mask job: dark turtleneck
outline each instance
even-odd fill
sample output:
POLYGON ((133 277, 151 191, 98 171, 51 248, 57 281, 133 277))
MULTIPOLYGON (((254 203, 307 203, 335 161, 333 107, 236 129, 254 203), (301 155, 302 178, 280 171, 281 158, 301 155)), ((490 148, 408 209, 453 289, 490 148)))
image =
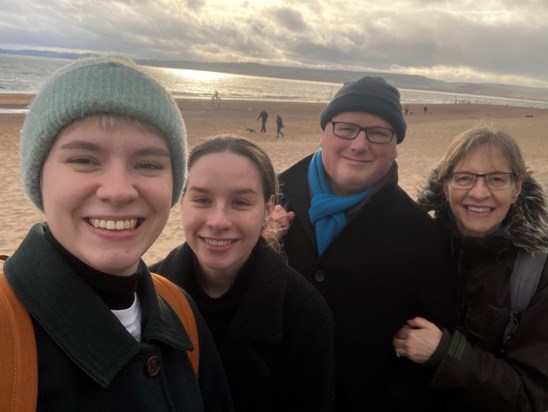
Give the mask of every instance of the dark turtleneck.
POLYGON ((109 274, 96 270, 83 262, 72 254, 57 241, 48 227, 44 233, 47 239, 65 260, 71 268, 73 272, 82 278, 97 294, 111 310, 120 310, 129 308, 134 302, 135 293, 142 269, 143 262, 140 263, 137 273, 129 276, 118 276, 109 274))
POLYGON ((224 294, 217 298, 209 297, 204 291, 201 285, 198 277, 200 272, 199 265, 194 255, 192 275, 190 277, 190 282, 185 288, 195 301, 211 332, 217 347, 220 348, 234 316, 240 308, 245 297, 250 280, 253 274, 253 270, 255 258, 255 254, 254 251, 239 272, 229 290, 224 294))

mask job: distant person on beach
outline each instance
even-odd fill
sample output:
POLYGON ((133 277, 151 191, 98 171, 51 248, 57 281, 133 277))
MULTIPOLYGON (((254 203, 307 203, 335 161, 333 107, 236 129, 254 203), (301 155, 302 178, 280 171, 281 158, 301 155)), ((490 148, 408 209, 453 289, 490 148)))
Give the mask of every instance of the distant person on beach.
POLYGON ((221 97, 218 91, 216 90, 213 95, 212 97, 211 104, 218 108, 221 106, 221 97))
POLYGON ((428 110, 427 106, 424 106, 423 111, 423 112, 425 115, 428 114, 428 110))
POLYGON ((265 133, 266 131, 266 124, 268 117, 268 113, 263 109, 260 113, 257 119, 260 119, 261 121, 261 127, 260 132, 265 133))
POLYGON ((451 249, 458 271, 456 290, 460 319, 457 329, 449 330, 421 317, 412 319, 395 335, 394 346, 400 355, 420 364, 425 364, 435 372, 431 387, 455 391, 458 397, 451 402, 450 411, 548 411, 548 265, 545 260, 548 247, 548 215, 546 194, 542 184, 532 176, 514 139, 505 133, 489 128, 473 128, 459 135, 451 144, 436 168, 432 171, 425 187, 419 192, 418 201, 434 214, 441 226, 452 235, 451 249))
POLYGON ((194 147, 188 159, 189 176, 185 186, 181 203, 182 219, 186 243, 173 250, 163 261, 152 266, 153 270, 166 276, 189 292, 196 302, 211 330, 223 361, 237 411, 329 411, 332 405, 334 372, 333 349, 334 327, 329 308, 317 290, 286 264, 282 255, 276 247, 277 240, 264 230, 272 212, 279 187, 272 163, 263 149, 248 140, 230 135, 222 135, 205 140, 194 147))
POLYGON ((442 410, 442 395, 427 388, 432 372, 427 368, 397 357, 392 345, 392 338, 401 325, 402 319, 429 314, 441 325, 452 327, 456 318, 453 294, 452 266, 448 255, 447 236, 423 210, 398 186, 397 147, 405 138, 406 128, 398 90, 379 77, 365 77, 345 84, 321 113, 320 125, 323 131, 320 141, 320 149, 283 172, 280 177, 283 198, 279 200, 289 212, 277 205, 274 222, 284 228, 293 217, 291 225, 283 239, 288 262, 321 292, 334 314, 336 326, 336 411, 419 411, 442 410))
POLYGON ((12 256, 7 259, 0 275, 0 320, 1 364, 5 366, 0 381, 0 410, 9 412, 14 404, 18 410, 90 411, 127 410, 232 411, 230 395, 220 359, 209 331, 195 304, 174 284, 149 272, 141 257, 163 230, 171 209, 180 196, 185 175, 186 133, 179 109, 169 92, 130 61, 122 57, 105 56, 75 61, 57 72, 43 87, 28 110, 21 135, 21 170, 27 195, 45 217, 45 222, 36 224, 12 256), (24 334, 24 341, 10 345, 14 338, 24 334), (187 318, 183 323, 178 311, 182 310, 187 318))
POLYGON ((283 121, 282 117, 278 114, 277 115, 276 120, 277 132, 277 136, 275 137, 279 138, 280 136, 284 137, 284 132, 283 134, 282 130, 284 127, 283 121))

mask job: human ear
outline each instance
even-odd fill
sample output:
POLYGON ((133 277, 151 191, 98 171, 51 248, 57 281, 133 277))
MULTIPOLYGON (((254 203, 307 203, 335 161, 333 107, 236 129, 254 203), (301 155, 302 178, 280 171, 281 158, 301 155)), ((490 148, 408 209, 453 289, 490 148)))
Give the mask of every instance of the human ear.
POLYGON ((512 190, 512 203, 515 203, 517 200, 522 190, 522 181, 521 179, 518 181, 514 182, 514 184, 512 190))
POLYGON ((449 184, 447 180, 445 180, 442 186, 443 186, 443 192, 445 196, 445 199, 448 200, 449 198, 449 184))
POLYGON ((271 195, 271 196, 268 200, 265 205, 265 223, 267 223, 269 219, 272 214, 274 209, 275 203, 276 198, 275 195, 271 195))

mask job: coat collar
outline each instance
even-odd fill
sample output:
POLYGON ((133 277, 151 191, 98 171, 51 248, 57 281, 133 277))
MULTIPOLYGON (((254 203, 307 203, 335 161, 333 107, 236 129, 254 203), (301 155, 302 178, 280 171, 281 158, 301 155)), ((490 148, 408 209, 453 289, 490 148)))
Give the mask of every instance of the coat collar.
MULTIPOLYGON (((316 236, 316 228, 309 218, 308 212, 311 204, 311 195, 309 190, 308 177, 308 168, 313 156, 312 154, 300 161, 280 175, 280 190, 283 194, 283 205, 286 209, 294 211, 296 215, 295 218, 299 220, 316 252, 318 251, 316 236), (306 192, 303 192, 303 188, 306 188, 306 192)), ((378 199, 377 194, 391 189, 398 186, 398 163, 394 161, 391 171, 377 183, 372 186, 373 192, 362 201, 350 209, 347 217, 353 219, 360 216, 364 218, 364 213, 361 213, 367 203, 372 202, 378 199)), ((353 224, 345 226, 339 235, 335 238, 331 244, 337 243, 337 238, 343 237, 345 231, 352 227, 361 227, 353 224)), ((330 248, 330 244, 326 250, 330 248)))
MULTIPOLYGON (((259 241, 253 251, 253 263, 246 268, 251 274, 245 296, 240 307, 236 313, 224 341, 257 342, 272 344, 280 344, 283 339, 283 301, 287 280, 284 274, 277 270, 283 262, 281 257, 276 252, 266 245, 264 241, 259 241)), ((183 288, 190 283, 192 278, 197 276, 193 262, 195 255, 186 242, 171 253, 165 260, 154 265, 154 270, 160 273, 175 273, 176 282, 183 288)))
POLYGON ((278 345, 282 343, 283 337, 283 316, 284 298, 287 281, 285 274, 276 269, 280 269, 282 258, 264 242, 260 241, 253 251, 255 256, 252 265, 248 268, 252 273, 247 292, 239 312, 234 319, 230 333, 236 336, 246 336, 248 341, 255 341, 278 345))
MULTIPOLYGON (((73 273, 63 259, 44 236, 45 224, 37 224, 31 230, 19 248, 4 264, 4 272, 15 293, 22 301, 32 316, 61 348, 69 358, 102 387, 107 387, 116 375, 140 349, 140 344, 126 330, 106 305, 81 278, 73 273)), ((142 342, 156 340, 181 350, 192 349, 192 344, 174 313, 163 299, 158 299, 149 272, 145 270, 137 291, 142 306, 143 320, 142 342)))
POLYGON ((308 168, 313 155, 310 155, 300 161, 289 169, 282 173, 280 177, 280 190, 283 194, 284 207, 296 212, 295 219, 299 219, 310 241, 313 245, 316 251, 317 247, 315 228, 308 217, 308 210, 310 207, 311 198, 308 183, 308 168), (307 217, 302 220, 301 217, 307 217))

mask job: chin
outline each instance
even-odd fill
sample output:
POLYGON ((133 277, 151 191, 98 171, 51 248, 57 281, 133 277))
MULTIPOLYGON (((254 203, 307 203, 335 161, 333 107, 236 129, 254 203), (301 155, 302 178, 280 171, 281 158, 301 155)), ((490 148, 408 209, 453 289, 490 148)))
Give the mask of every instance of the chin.
POLYGON ((96 264, 89 264, 93 267, 102 272, 114 275, 126 276, 133 275, 137 271, 139 264, 140 258, 127 259, 120 259, 120 257, 114 257, 104 258, 96 264))

